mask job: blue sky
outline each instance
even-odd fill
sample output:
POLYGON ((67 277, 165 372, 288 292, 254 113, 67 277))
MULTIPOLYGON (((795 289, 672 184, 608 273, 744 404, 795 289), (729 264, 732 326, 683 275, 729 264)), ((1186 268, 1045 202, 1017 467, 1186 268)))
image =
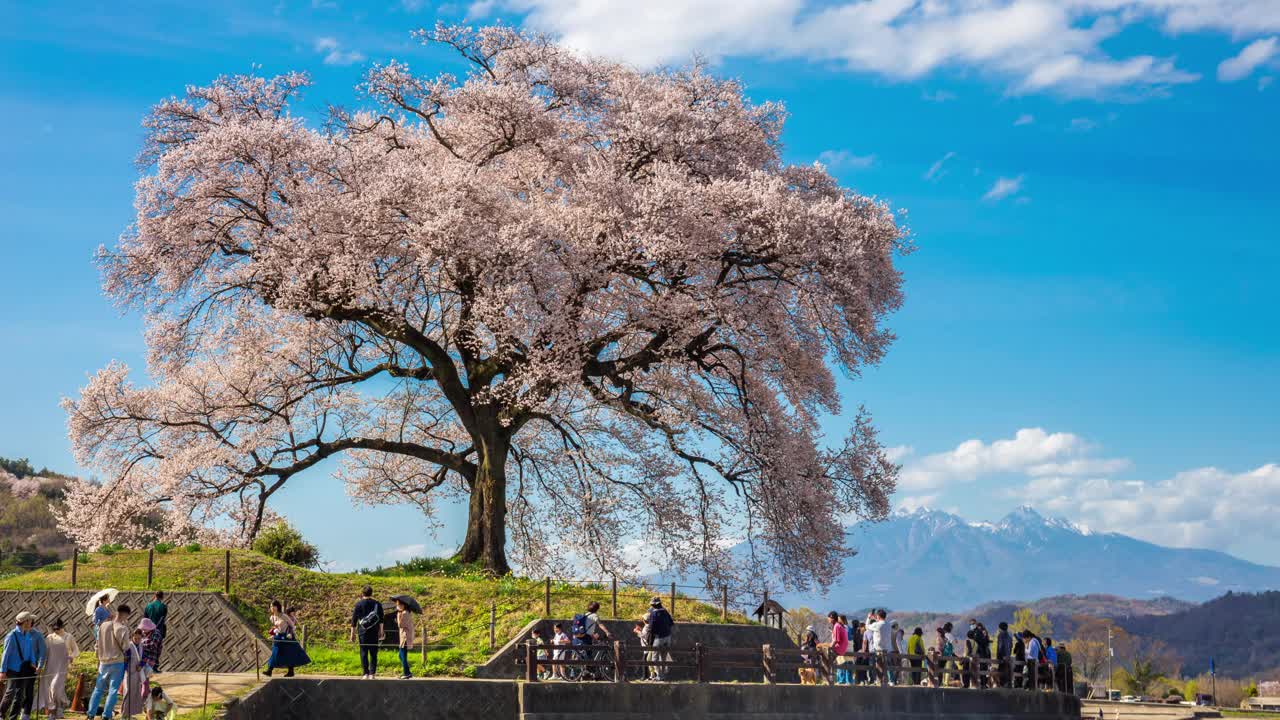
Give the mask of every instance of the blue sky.
MULTIPOLYGON (((306 70, 315 77, 302 108, 318 114, 329 104, 358 104, 352 89, 369 63, 399 58, 426 75, 448 68, 444 55, 413 43, 408 32, 438 20, 503 21, 551 32, 576 46, 642 64, 678 62, 697 51, 746 84, 753 99, 783 101, 791 112, 784 138, 789 161, 824 161, 847 185, 906 209, 919 251, 903 259, 908 300, 890 323, 900 338, 883 365, 842 386, 849 411, 865 402, 905 466, 899 506, 931 505, 990 520, 1025 502, 1084 524, 1170 544, 1217 547, 1257 561, 1280 556, 1280 343, 1276 276, 1280 268, 1280 145, 1273 130, 1280 122, 1280 6, 1271 0, 854 0, 822 4, 791 0, 651 2, 526 0, 456 4, 295 0, 277 3, 129 3, 127 9, 84 3, 0 3, 0 133, 0 204, 7 224, 0 236, 0 399, 0 455, 30 457, 34 464, 75 472, 57 402, 113 358, 142 366, 141 322, 103 300, 90 255, 130 223, 141 118, 153 102, 224 73, 306 70)), ((292 481, 281 508, 340 567, 368 565, 417 552, 442 552, 460 539, 456 522, 432 539, 411 509, 352 509, 338 482, 319 472, 292 481), (370 540, 352 540, 354 526, 380 528, 370 540)))

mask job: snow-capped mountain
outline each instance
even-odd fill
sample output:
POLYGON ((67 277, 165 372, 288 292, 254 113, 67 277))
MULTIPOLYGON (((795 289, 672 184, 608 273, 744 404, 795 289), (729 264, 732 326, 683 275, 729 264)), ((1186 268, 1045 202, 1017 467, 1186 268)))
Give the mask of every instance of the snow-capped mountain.
POLYGON ((783 605, 852 608, 879 606, 901 610, 957 611, 994 600, 1030 600, 1053 595, 1103 593, 1141 599, 1167 596, 1200 603, 1228 592, 1280 589, 1280 568, 1257 565, 1217 551, 1167 548, 1117 533, 1097 533, 1061 519, 1044 517, 1030 507, 1020 507, 996 523, 971 523, 953 514, 927 509, 896 513, 882 523, 862 523, 851 528, 850 542, 859 552, 847 560, 843 577, 827 596, 780 593, 783 605))

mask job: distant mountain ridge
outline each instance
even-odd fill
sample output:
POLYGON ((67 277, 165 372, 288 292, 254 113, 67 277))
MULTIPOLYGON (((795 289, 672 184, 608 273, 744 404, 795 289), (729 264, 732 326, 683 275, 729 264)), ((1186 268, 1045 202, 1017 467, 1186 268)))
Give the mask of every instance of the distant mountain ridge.
POLYGON ((879 606, 897 610, 924 609, 934 612, 955 612, 992 602, 1060 596, 1108 595, 1144 599, 1170 598, 1201 603, 1228 592, 1256 592, 1280 588, 1280 568, 1255 564, 1212 550, 1168 548, 1117 533, 1098 533, 1059 518, 1047 518, 1025 505, 995 523, 971 523, 954 514, 925 508, 909 512, 899 511, 883 522, 859 524, 850 528, 850 541, 859 553, 846 560, 842 579, 824 597, 814 593, 781 593, 774 595, 785 605, 849 609, 879 606))
POLYGON ((934 628, 947 621, 962 623, 973 617, 993 629, 1002 621, 1010 622, 1018 609, 1029 608, 1035 615, 1045 615, 1054 628, 1055 636, 1072 637, 1081 617, 1113 619, 1122 625, 1133 619, 1152 619, 1168 617, 1196 608, 1196 604, 1168 597, 1162 597, 1149 600, 1138 600, 1103 594, 1085 595, 1059 595, 1031 601, 993 601, 959 612, 898 611, 893 617, 908 627, 934 628))

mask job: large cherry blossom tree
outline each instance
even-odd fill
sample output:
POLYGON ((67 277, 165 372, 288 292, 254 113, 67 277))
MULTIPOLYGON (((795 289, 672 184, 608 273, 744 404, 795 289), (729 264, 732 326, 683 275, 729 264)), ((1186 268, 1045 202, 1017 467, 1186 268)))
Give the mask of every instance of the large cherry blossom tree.
POLYGON ((848 551, 842 526, 852 517, 882 518, 897 477, 866 414, 859 411, 842 441, 822 437, 819 420, 840 410, 833 369, 852 375, 880 360, 893 336, 882 324, 902 299, 895 257, 908 249, 905 232, 885 204, 841 188, 821 166, 791 166, 780 161, 781 106, 748 102, 740 85, 694 67, 648 72, 571 52, 546 38, 500 27, 476 29, 440 26, 420 37, 455 49, 469 67, 465 76, 420 77, 399 61, 372 68, 361 88, 374 110, 333 110, 320 130, 289 111, 306 77, 226 77, 158 105, 147 120, 135 225, 101 256, 106 294, 125 307, 145 310, 151 384, 134 386, 120 363, 104 368, 66 406, 78 459, 103 477, 101 488, 76 488, 68 516, 107 535, 122 515, 163 507, 168 524, 182 532, 213 523, 247 542, 271 519, 269 501, 286 483, 332 457, 356 501, 416 504, 432 519, 444 499, 463 498, 470 509, 459 558, 504 573, 511 558, 529 573, 572 558, 594 570, 623 573, 647 553, 665 566, 720 577, 733 569, 730 546, 746 540, 757 566, 799 582, 830 579, 829 564, 848 551))

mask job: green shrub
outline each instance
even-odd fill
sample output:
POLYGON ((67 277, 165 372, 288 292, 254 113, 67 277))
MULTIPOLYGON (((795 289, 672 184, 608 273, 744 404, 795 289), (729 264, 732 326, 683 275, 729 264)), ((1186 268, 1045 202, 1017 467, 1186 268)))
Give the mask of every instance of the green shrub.
POLYGON ((320 558, 318 549, 304 539, 300 532, 283 520, 268 527, 260 533, 253 543, 253 549, 267 556, 295 566, 313 568, 319 565, 320 558))
POLYGON ((123 545, 119 544, 103 544, 98 549, 98 553, 102 555, 110 556, 125 549, 123 545))
POLYGON ((91 563, 91 556, 87 553, 78 553, 77 563, 80 565, 86 565, 91 563))
POLYGON ((162 542, 155 545, 154 550, 157 554, 166 554, 175 548, 174 543, 162 542))
POLYGON ((198 553, 203 549, 200 543, 193 542, 185 546, 185 550, 189 553, 198 553))

